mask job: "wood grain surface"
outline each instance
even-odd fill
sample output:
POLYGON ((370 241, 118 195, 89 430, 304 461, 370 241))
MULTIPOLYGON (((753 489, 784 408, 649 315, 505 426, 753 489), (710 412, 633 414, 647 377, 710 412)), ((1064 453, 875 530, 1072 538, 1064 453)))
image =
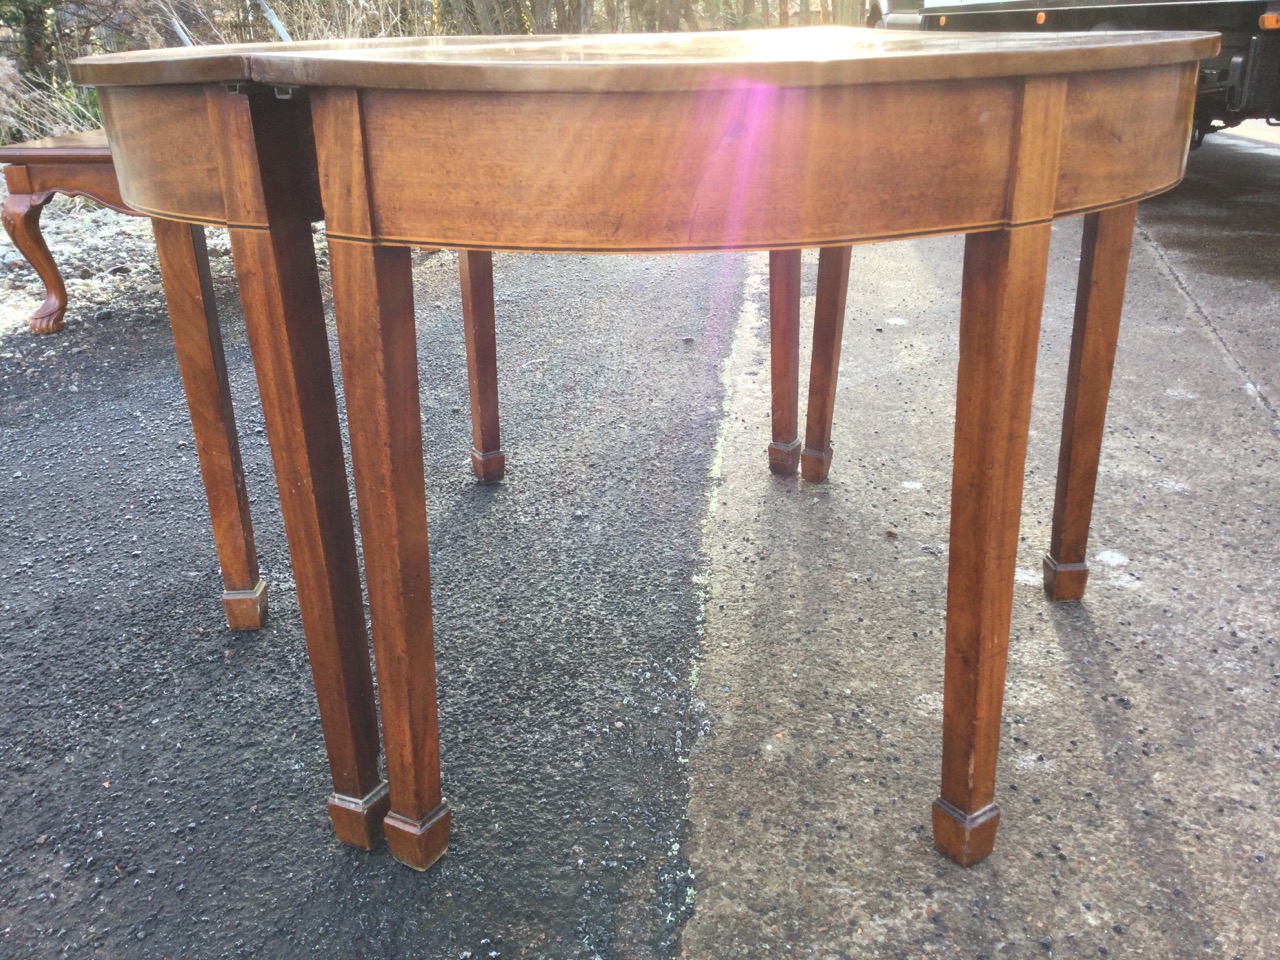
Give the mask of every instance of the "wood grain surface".
POLYGON ((744 83, 804 87, 1045 74, 1150 66, 1196 60, 1217 52, 1216 33, 1111 32, 1062 34, 896 32, 837 26, 809 28, 688 33, 491 37, 440 37, 375 40, 336 40, 141 51, 84 58, 72 63, 73 78, 82 85, 121 86, 250 80, 277 85, 508 92, 650 92, 684 90, 735 89, 744 83))

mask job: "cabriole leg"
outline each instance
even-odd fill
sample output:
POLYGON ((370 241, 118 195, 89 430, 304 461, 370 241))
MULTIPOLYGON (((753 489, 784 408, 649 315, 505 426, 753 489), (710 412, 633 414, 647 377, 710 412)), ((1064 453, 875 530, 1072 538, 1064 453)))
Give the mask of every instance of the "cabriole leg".
POLYGON ((4 199, 0 218, 14 245, 33 267, 45 286, 46 298, 29 320, 30 329, 36 333, 53 333, 63 328, 67 301, 67 294, 63 280, 41 233, 39 221, 44 206, 53 196, 52 191, 38 194, 11 194, 4 199))

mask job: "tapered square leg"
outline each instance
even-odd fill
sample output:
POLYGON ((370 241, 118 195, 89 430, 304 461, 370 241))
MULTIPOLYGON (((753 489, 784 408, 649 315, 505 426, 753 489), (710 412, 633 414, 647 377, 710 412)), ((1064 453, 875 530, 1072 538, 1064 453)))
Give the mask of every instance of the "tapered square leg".
POLYGON ((777 475, 794 476, 799 463, 801 448, 798 432, 799 307, 800 302, 801 249, 769 251, 770 286, 770 328, 772 419, 772 440, 768 448, 770 469, 777 475))
POLYGON ((999 817, 994 798, 1027 443, 1045 285, 1067 83, 1062 76, 1028 77, 1020 98, 1006 210, 1013 227, 966 236, 962 283, 947 601, 941 794, 934 808, 934 840, 939 851, 966 867, 986 857, 993 848, 999 817))
POLYGON ((336 239, 330 243, 335 309, 346 389, 349 429, 368 584, 391 804, 386 826, 389 845, 395 858, 417 869, 426 869, 448 846, 449 815, 441 794, 429 556, 409 250, 336 239), (360 375, 367 363, 382 373, 377 379, 360 375))
POLYGON ((472 468, 476 478, 485 483, 501 481, 505 470, 505 459, 500 443, 493 272, 491 252, 463 250, 458 252, 462 294, 463 314, 473 433, 472 468))
POLYGON ((182 375, 224 586, 223 602, 228 624, 233 630, 257 630, 264 624, 267 611, 267 589, 259 568, 222 343, 202 227, 154 218, 153 227, 179 367, 182 375))
POLYGON ((934 808, 935 845, 943 854, 966 866, 990 854, 998 822, 994 794, 1028 428, 1048 253, 1048 223, 966 237, 962 299, 947 607, 942 781, 941 796, 934 808))
POLYGON ((1086 553, 1106 412, 1120 323, 1137 204, 1133 203, 1089 215, 1085 217, 1075 315, 1062 429, 1050 548, 1044 562, 1044 586, 1049 599, 1060 601, 1083 599, 1088 575, 1086 553))
POLYGON ((392 856, 415 869, 427 869, 447 848, 450 816, 442 797, 428 537, 410 255, 407 248, 380 246, 368 229, 373 221, 365 159, 359 98, 354 91, 326 90, 315 93, 312 103, 317 153, 329 238, 335 319, 338 331, 376 659, 390 801, 385 827, 392 856))
POLYGON ((209 88, 205 99, 214 127, 226 133, 219 145, 220 172, 232 247, 276 477, 333 784, 329 810, 338 838, 364 848, 375 841, 382 813, 377 720, 353 524, 323 306, 310 229, 311 199, 303 192, 310 179, 300 171, 288 169, 280 158, 296 157, 295 140, 305 134, 305 102, 276 100, 271 90, 248 85, 245 93, 209 88), (258 166, 244 158, 276 157, 273 164, 258 166))
POLYGON ((837 381, 840 362, 851 256, 851 246, 824 248, 820 249, 805 444, 802 453, 801 471, 804 479, 811 482, 822 482, 826 479, 832 458, 831 437, 837 381))

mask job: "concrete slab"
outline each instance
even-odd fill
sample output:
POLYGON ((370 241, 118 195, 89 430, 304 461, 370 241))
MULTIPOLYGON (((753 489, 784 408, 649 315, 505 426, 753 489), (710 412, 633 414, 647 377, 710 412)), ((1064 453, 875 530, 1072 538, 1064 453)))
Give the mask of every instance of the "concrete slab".
POLYGON ((1092 578, 1085 603, 1054 606, 1040 592, 1039 560, 1047 544, 1079 237, 1079 222, 1056 225, 1028 466, 998 793, 1004 813, 996 854, 976 868, 961 870, 932 851, 928 808, 937 791, 960 240, 946 239, 855 250, 830 481, 822 486, 775 479, 753 469, 768 411, 764 269, 757 260, 728 370, 730 389, 713 513, 706 534, 711 586, 698 691, 714 722, 690 761, 690 825, 698 904, 682 938, 686 957, 1272 956, 1280 954, 1273 780, 1277 754, 1275 626, 1272 574, 1280 554, 1270 519, 1280 501, 1275 421, 1147 235, 1136 244, 1091 539, 1092 578))

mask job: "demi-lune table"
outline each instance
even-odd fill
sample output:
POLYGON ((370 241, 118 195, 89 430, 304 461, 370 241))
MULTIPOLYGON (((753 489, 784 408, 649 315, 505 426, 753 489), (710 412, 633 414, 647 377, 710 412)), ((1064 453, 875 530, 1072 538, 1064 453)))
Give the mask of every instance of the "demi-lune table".
MULTIPOLYGON (((97 87, 123 196, 133 208, 163 219, 228 226, 267 422, 334 783, 329 809, 340 839, 366 847, 384 830, 394 857, 423 869, 447 848, 450 812, 441 795, 425 495, 409 246, 426 244, 464 250, 631 252, 771 250, 776 287, 794 285, 799 248, 822 248, 804 472, 816 480, 826 473, 851 244, 893 238, 965 233, 949 558, 941 793, 932 810, 936 847, 964 865, 991 852, 998 822, 995 777, 1027 435, 1051 224, 1060 216, 1087 215, 1046 590, 1056 599, 1081 597, 1087 572, 1084 552, 1136 201, 1176 185, 1183 173, 1199 59, 1217 51, 1216 34, 944 35, 834 28, 726 33, 326 42, 157 51, 88 58, 73 66, 77 81, 97 87), (309 222, 325 218, 387 757, 383 783, 352 522, 309 222)), ((774 351, 774 466, 795 466, 794 384, 785 352, 774 351)))

